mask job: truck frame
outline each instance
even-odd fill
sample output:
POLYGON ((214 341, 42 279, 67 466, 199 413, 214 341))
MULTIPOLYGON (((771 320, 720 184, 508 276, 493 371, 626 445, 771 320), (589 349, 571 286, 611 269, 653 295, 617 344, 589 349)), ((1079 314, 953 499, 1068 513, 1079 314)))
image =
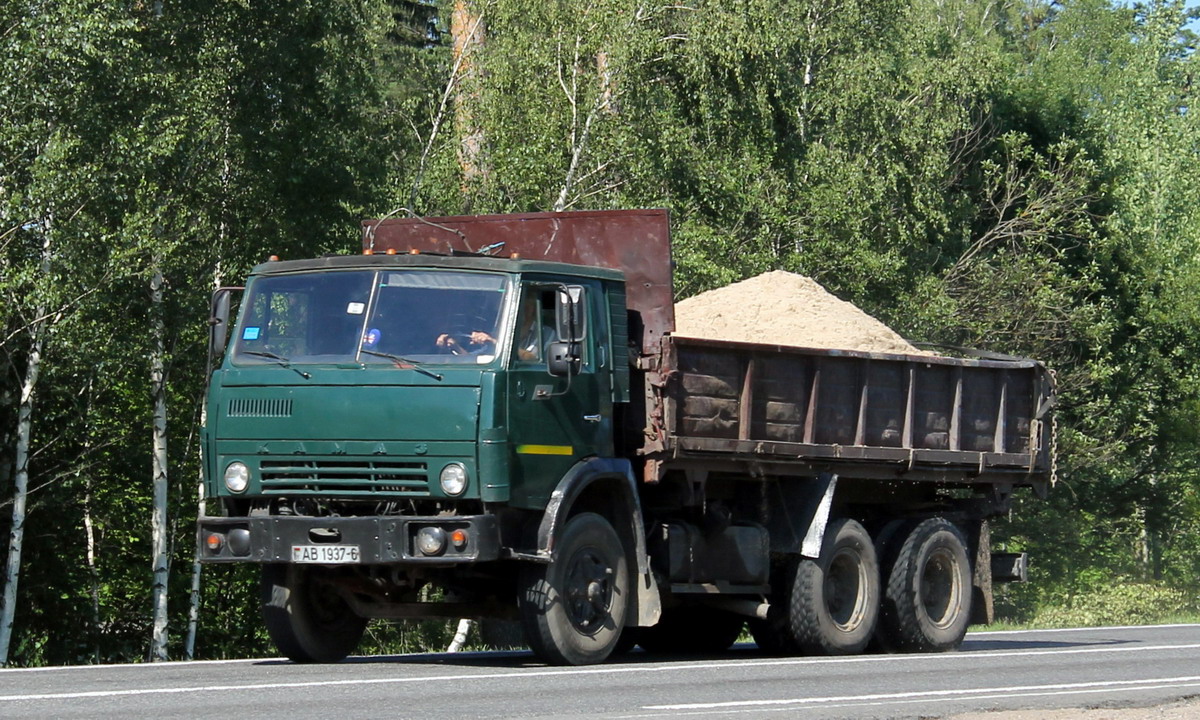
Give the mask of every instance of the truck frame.
POLYGON ((363 222, 363 255, 262 263, 251 272, 231 335, 232 298, 242 288, 221 288, 213 298, 210 379, 203 432, 205 493, 216 513, 199 517, 197 542, 201 562, 260 564, 263 619, 278 649, 296 662, 335 662, 355 650, 369 618, 494 618, 520 621, 528 645, 549 664, 589 665, 639 644, 647 651, 706 652, 729 648, 746 626, 761 649, 776 653, 853 654, 867 650, 936 651, 957 648, 969 624, 993 620, 992 583, 1026 579, 1024 554, 992 552, 989 519, 1008 511, 1018 488, 1045 495, 1053 478, 1053 376, 1038 362, 1021 358, 900 355, 675 337, 668 215, 662 209, 373 220, 363 222))

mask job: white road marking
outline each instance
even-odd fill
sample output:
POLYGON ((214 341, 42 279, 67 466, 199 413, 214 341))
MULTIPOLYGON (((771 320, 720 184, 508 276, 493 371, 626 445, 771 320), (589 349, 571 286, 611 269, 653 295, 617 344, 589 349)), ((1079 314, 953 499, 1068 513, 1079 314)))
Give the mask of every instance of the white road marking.
POLYGON ((1093 647, 1032 651, 1028 650, 917 655, 896 655, 825 658, 768 659, 739 661, 689 662, 662 665, 646 664, 529 670, 383 678, 212 685, 199 686, 5 695, 0 695, 0 702, 27 701, 43 701, 207 692, 250 691, 317 687, 354 686, 490 680, 499 679, 523 679, 553 676, 583 676, 688 672, 702 670, 768 666, 774 669, 783 666, 826 665, 849 663, 910 662, 916 659, 950 662, 960 666, 966 662, 1011 657, 1026 657, 1030 655, 1058 655, 1112 653, 1141 653, 1168 650, 1200 649, 1200 643, 1187 644, 1120 647, 1093 647))
MULTIPOLYGON (((199 660, 146 663, 147 662, 17 668, 0 668, 0 676, 16 673, 64 672, 121 669, 152 669, 196 667, 224 664, 268 663, 273 662, 285 663, 290 661, 281 657, 199 660)), ((1200 629, 1200 624, 1182 623, 1138 626, 1110 626, 1083 628, 1062 628, 968 632, 967 639, 998 635, 1094 632, 1187 628, 1200 629)), ((356 656, 355 659, 367 661, 374 659, 399 657, 416 658, 437 658, 445 653, 415 653, 407 655, 356 656)), ((459 658, 508 656, 512 653, 498 653, 493 650, 457 654, 459 658)), ((910 658, 915 655, 904 655, 910 658)), ((831 658, 825 658, 826 663, 831 658)))
POLYGON ((749 707, 820 705, 831 703, 871 704, 877 701, 925 700, 938 698, 955 699, 980 695, 989 696, 995 693, 1003 693, 1004 697, 1018 696, 1026 692, 1041 693, 1062 691, 1093 692, 1097 689, 1128 689, 1132 686, 1135 690, 1149 683, 1168 687, 1200 685, 1200 675, 1183 677, 1059 684, 920 691, 870 695, 754 700, 657 705, 643 706, 647 710, 689 710, 749 707))

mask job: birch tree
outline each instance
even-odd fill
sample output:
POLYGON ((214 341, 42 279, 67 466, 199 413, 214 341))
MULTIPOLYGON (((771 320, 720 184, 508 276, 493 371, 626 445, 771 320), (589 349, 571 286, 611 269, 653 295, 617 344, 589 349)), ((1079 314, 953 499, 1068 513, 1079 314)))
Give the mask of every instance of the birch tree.
MULTIPOLYGON (((15 464, 12 519, 5 570, 3 598, 0 602, 0 665, 7 665, 17 602, 26 517, 26 503, 29 479, 29 466, 33 419, 34 400, 38 382, 47 326, 45 303, 39 303, 34 309, 34 317, 28 329, 29 346, 21 391, 15 447, 15 464)), ((50 271, 53 223, 52 218, 45 218, 37 234, 42 238, 41 258, 39 270, 42 276, 48 276, 50 271)))
MULTIPOLYGON (((7 378, 25 376, 32 325, 20 318, 34 317, 32 282, 39 276, 36 247, 30 242, 31 188, 37 188, 56 211, 54 264, 41 354, 38 405, 53 433, 31 435, 42 446, 28 465, 27 529, 40 523, 19 549, 37 579, 20 585, 9 661, 25 664, 148 656, 163 657, 168 649, 164 630, 185 605, 164 603, 181 584, 163 573, 180 549, 192 555, 196 496, 165 480, 183 466, 195 473, 194 458, 160 440, 195 417, 202 384, 201 332, 209 289, 204 281, 218 265, 239 276, 267 251, 297 257, 349 245, 362 204, 377 190, 387 156, 377 151, 371 56, 362 50, 377 28, 380 6, 328 1, 287 13, 220 2, 104 6, 102 10, 80 3, 12 3, 0 9, 0 253, 3 306, 4 394, 20 395, 7 378), (61 119, 60 162, 36 164, 48 119, 61 119), (80 381, 95 382, 96 410, 82 428, 77 408, 80 381), (54 545, 49 538, 76 534, 86 541, 54 545), (161 302, 146 289, 160 271, 161 302), (64 628, 58 619, 70 613, 84 621, 64 628), (132 484, 127 467, 145 467, 132 484), (219 226, 235 229, 216 242, 219 226)), ((207 640, 217 652, 229 617, 252 612, 252 603, 226 608, 215 602, 207 640)), ((3 436, 16 436, 16 412, 0 409, 3 436)), ((12 459, 12 443, 0 455, 12 459)))
POLYGON ((153 407, 152 432, 152 467, 153 501, 152 520, 153 624, 150 660, 164 661, 168 659, 167 642, 167 605, 169 572, 167 507, 168 491, 167 398, 165 370, 166 345, 163 312, 163 273, 157 261, 152 270, 149 284, 151 311, 150 389, 153 407))
POLYGON ((21 633, 16 624, 30 511, 28 500, 33 478, 38 474, 33 462, 42 379, 46 374, 52 336, 65 328, 112 275, 107 250, 84 247, 74 241, 94 217, 91 206, 102 193, 97 182, 99 163, 84 150, 95 125, 83 119, 91 109, 86 97, 97 68, 91 62, 102 47, 118 44, 123 28, 110 12, 95 12, 74 2, 52 8, 36 3, 12 3, 0 15, 0 79, 0 103, 6 116, 0 134, 0 225, 6 229, 0 251, 0 286, 8 312, 0 343, 8 363, 22 378, 14 441, 13 495, 2 608, 0 612, 0 662, 12 663, 14 638, 21 633), (74 23, 85 15, 91 21, 86 26, 74 23), (76 265, 82 254, 90 256, 87 264, 76 265))

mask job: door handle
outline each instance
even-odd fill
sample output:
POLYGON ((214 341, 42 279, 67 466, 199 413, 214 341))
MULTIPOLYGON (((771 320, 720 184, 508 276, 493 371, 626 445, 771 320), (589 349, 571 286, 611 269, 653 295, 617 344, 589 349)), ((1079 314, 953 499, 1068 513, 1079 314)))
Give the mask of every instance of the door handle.
POLYGON ((591 415, 584 415, 582 419, 588 422, 599 423, 602 416, 599 414, 593 414, 591 415))

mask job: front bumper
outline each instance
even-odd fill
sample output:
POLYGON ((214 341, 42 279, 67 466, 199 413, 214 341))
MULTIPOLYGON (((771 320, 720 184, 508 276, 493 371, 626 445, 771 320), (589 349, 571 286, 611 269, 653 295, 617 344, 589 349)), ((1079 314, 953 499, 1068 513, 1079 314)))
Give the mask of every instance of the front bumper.
POLYGON ((257 517, 200 517, 198 525, 198 556, 201 562, 214 563, 250 562, 261 563, 293 563, 293 549, 323 546, 331 548, 354 547, 358 548, 358 564, 428 564, 441 565, 490 561, 499 558, 501 545, 498 525, 494 515, 445 516, 338 517, 279 516, 257 517), (442 552, 430 556, 418 550, 415 541, 417 532, 424 527, 440 527, 448 536, 456 530, 465 531, 467 540, 461 548, 448 543, 442 552))

